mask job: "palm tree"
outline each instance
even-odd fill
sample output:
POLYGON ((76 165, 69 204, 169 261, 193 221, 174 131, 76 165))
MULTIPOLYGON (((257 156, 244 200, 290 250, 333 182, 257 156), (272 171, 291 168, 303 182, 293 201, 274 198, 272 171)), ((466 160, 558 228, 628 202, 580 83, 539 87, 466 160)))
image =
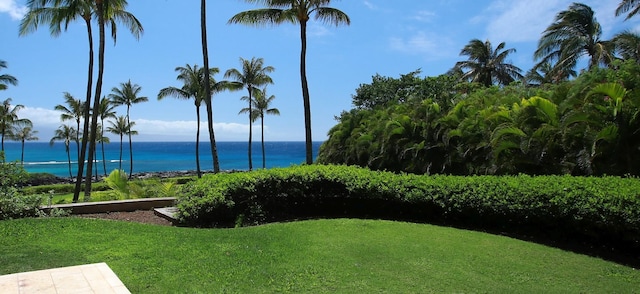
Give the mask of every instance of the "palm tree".
POLYGON ((595 67, 601 64, 608 65, 613 61, 613 43, 609 41, 605 41, 600 39, 602 32, 601 26, 595 17, 593 10, 587 5, 579 3, 572 3, 568 9, 557 14, 554 22, 544 31, 534 55, 535 60, 540 60, 540 63, 547 63, 554 64, 554 71, 562 71, 573 70, 581 57, 586 56, 590 57, 589 64, 589 68, 595 67))
POLYGON ((80 123, 82 119, 84 119, 85 108, 85 104, 80 100, 74 98, 69 92, 64 92, 64 96, 65 102, 69 107, 61 104, 55 105, 54 109, 63 112, 60 116, 61 121, 72 120, 76 122, 76 137, 74 140, 77 146, 77 154, 80 161, 80 133, 84 132, 84 130, 81 131, 80 127, 80 123))
POLYGON ((257 26, 264 24, 280 24, 284 22, 288 22, 300 25, 301 52, 300 57, 300 73, 304 108, 305 124, 306 160, 306 164, 313 164, 313 158, 311 124, 310 99, 306 74, 307 27, 307 24, 312 15, 319 21, 335 25, 345 24, 350 25, 350 18, 343 12, 339 10, 328 6, 332 0, 245 0, 246 2, 258 4, 267 6, 267 8, 252 10, 239 13, 232 17, 228 22, 231 23, 239 23, 257 26))
POLYGON ((555 71, 551 64, 547 63, 543 63, 535 65, 531 70, 526 73, 524 77, 524 81, 530 86, 538 86, 543 84, 552 83, 557 83, 568 80, 571 77, 576 77, 577 73, 573 70, 569 69, 565 71, 555 71))
MULTIPOLYGON (((260 117, 261 123, 261 136, 262 158, 262 163, 263 169, 266 168, 264 130, 264 118, 265 114, 274 115, 280 115, 279 109, 275 108, 270 108, 271 104, 276 97, 272 95, 267 98, 266 87, 261 91, 258 89, 254 89, 255 93, 251 102, 253 108, 243 108, 239 113, 251 113, 252 119, 252 123, 260 117)), ((246 101, 250 99, 248 96, 244 96, 242 99, 246 101)))
POLYGON ((618 52, 622 58, 626 60, 633 59, 637 61, 635 62, 640 62, 640 34, 634 32, 628 31, 623 31, 623 32, 616 34, 612 40, 615 45, 617 54, 618 52))
MULTIPOLYGON (((204 83, 204 97, 206 106, 209 138, 211 149, 213 164, 213 169, 214 173, 218 173, 220 171, 215 134, 213 127, 214 122, 213 119, 212 96, 212 91, 210 83, 204 83)), ((203 63, 204 81, 210 81, 209 59, 208 52, 207 35, 206 4, 206 0, 201 0, 201 16, 200 21, 201 41, 201 45, 203 56, 203 63)))
POLYGON ((4 151, 4 141, 5 137, 10 137, 13 132, 13 129, 17 127, 27 126, 31 125, 31 121, 28 119, 22 119, 18 118, 18 111, 24 108, 24 106, 19 104, 12 107, 11 104, 12 99, 10 98, 5 99, 0 107, 0 123, 1 145, 1 151, 4 151))
POLYGON ((13 140, 22 142, 21 143, 21 165, 24 165, 24 149, 25 141, 34 141, 40 139, 34 135, 38 133, 38 131, 33 130, 32 124, 28 124, 28 125, 20 127, 16 127, 13 131, 11 136, 13 140))
POLYGON ((500 43, 494 50, 489 40, 483 42, 478 39, 473 39, 462 49, 460 55, 468 56, 468 60, 457 62, 456 67, 467 71, 462 75, 461 79, 479 83, 487 87, 491 86, 496 82, 502 85, 506 85, 517 79, 522 79, 521 69, 505 61, 508 55, 517 51, 513 48, 509 49, 505 49, 505 42, 500 43))
MULTIPOLYGON (((143 96, 138 96, 142 88, 136 84, 132 84, 130 80, 128 82, 120 84, 120 88, 116 87, 112 88, 112 93, 108 95, 112 102, 115 106, 126 105, 127 109, 126 120, 127 118, 127 124, 131 126, 130 115, 130 109, 132 105, 148 101, 148 98, 143 96)), ((129 138, 130 158, 130 170, 129 177, 131 178, 133 171, 133 163, 132 142, 131 137, 132 133, 130 131, 128 134, 129 138)))
POLYGON ((628 12, 627 16, 625 18, 626 21, 640 12, 640 1, 638 0, 621 0, 621 1, 615 12, 615 16, 619 16, 623 14, 628 12))
MULTIPOLYGON (((14 86, 18 84, 18 80, 14 77, 8 74, 4 74, 0 75, 0 90, 6 90, 8 86, 7 85, 9 84, 14 86)), ((0 69, 7 68, 7 66, 6 61, 2 60, 0 60, 0 69)))
POLYGON ((55 141, 63 141, 65 145, 65 150, 67 154, 68 160, 69 175, 71 179, 73 177, 72 172, 71 166, 70 149, 70 141, 74 139, 76 136, 77 131, 74 128, 67 125, 60 125, 58 129, 56 129, 54 135, 49 142, 52 147, 55 141))
MULTIPOLYGON (((111 36, 116 43, 116 22, 121 22, 129 29, 136 39, 140 37, 143 31, 142 25, 135 16, 124 10, 128 4, 126 0, 27 0, 27 6, 29 10, 21 22, 19 30, 21 36, 36 30, 41 23, 49 23, 51 35, 55 37, 59 35, 63 23, 66 31, 70 22, 80 18, 84 20, 88 35, 89 49, 88 78, 86 92, 86 106, 84 117, 89 118, 91 105, 91 94, 93 79, 93 65, 94 61, 93 38, 91 19, 97 15, 99 29, 99 53, 98 78, 96 86, 96 96, 94 100, 94 108, 98 105, 101 92, 104 63, 104 53, 105 25, 109 25, 111 29, 111 36)), ((76 184, 74 192, 73 202, 77 202, 79 197, 84 169, 84 161, 87 142, 91 136, 89 150, 89 158, 95 151, 95 135, 84 131, 82 139, 82 145, 76 184)), ((87 182, 84 193, 89 196, 91 189, 91 169, 92 161, 88 162, 87 182)), ((94 114, 91 121, 92 130, 96 130, 97 118, 94 114)), ((84 124, 84 130, 90 129, 90 124, 88 118, 84 124)))
POLYGON ((112 102, 111 100, 103 96, 104 97, 100 100, 100 104, 98 109, 99 113, 98 115, 100 119, 100 138, 102 156, 103 166, 103 171, 105 176, 107 175, 106 166, 106 160, 105 156, 104 143, 109 143, 108 137, 104 137, 104 123, 105 119, 112 118, 116 118, 116 113, 114 110, 116 106, 112 102))
POLYGON ((122 165, 123 143, 123 135, 136 135, 139 133, 131 128, 136 124, 134 122, 129 123, 125 116, 118 116, 115 121, 109 121, 110 125, 107 129, 107 131, 120 137, 120 147, 119 166, 118 170, 122 170, 122 165))
POLYGON ((242 70, 233 69, 227 70, 224 76, 226 78, 232 78, 239 85, 246 88, 249 94, 248 99, 242 99, 249 102, 249 106, 246 112, 249 113, 249 130, 248 153, 249 170, 252 170, 252 123, 256 120, 251 116, 253 115, 252 108, 253 101, 252 92, 260 86, 268 84, 273 84, 272 78, 267 74, 272 72, 276 69, 271 66, 263 66, 265 61, 261 58, 255 58, 255 57, 250 60, 240 58, 242 66, 242 70))
MULTIPOLYGON (((162 100, 164 97, 171 96, 179 99, 183 99, 187 100, 193 98, 196 109, 196 119, 197 123, 196 138, 196 167, 198 177, 201 177, 201 171, 199 157, 200 125, 200 107, 205 95, 204 90, 204 69, 198 67, 198 65, 192 66, 188 64, 184 67, 176 67, 174 70, 178 72, 177 80, 182 81, 184 85, 180 88, 172 87, 168 87, 161 89, 157 97, 158 100, 162 100)), ((211 76, 219 72, 219 68, 209 68, 210 76, 211 76)), ((215 87, 215 82, 213 86, 215 87)))

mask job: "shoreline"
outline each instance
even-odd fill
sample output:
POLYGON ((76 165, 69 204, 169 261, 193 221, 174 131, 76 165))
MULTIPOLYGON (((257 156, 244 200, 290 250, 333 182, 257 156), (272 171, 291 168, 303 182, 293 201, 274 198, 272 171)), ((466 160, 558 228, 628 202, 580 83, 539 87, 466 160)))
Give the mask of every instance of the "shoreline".
MULTIPOLYGON (((167 179, 168 178, 182 177, 197 176, 197 170, 189 170, 187 171, 169 171, 147 172, 134 173, 130 178, 137 180, 141 180, 153 178, 167 179)), ((25 182, 25 186, 34 186, 56 184, 73 184, 76 182, 76 178, 62 177, 47 173, 29 173, 30 175, 35 174, 45 174, 51 176, 43 177, 30 178, 25 182)), ((95 183, 103 181, 105 177, 104 175, 99 175, 97 181, 95 177, 92 177, 92 183, 95 183)), ((202 175, 215 173, 212 170, 201 170, 202 175)), ((237 172, 241 170, 226 170, 221 172, 237 172)))

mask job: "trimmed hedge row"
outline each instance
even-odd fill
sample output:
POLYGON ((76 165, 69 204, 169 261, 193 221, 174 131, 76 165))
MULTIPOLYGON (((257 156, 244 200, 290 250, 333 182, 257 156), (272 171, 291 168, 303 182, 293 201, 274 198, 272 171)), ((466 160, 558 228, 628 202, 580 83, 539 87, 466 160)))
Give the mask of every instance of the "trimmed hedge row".
POLYGON ((425 176, 372 171, 358 167, 313 165, 239 173, 207 175, 182 187, 178 205, 178 217, 183 224, 203 227, 259 224, 274 221, 318 217, 359 217, 453 223, 461 225, 515 228, 530 227, 603 240, 609 239, 636 242, 640 241, 640 180, 633 178, 607 177, 534 176, 425 176))

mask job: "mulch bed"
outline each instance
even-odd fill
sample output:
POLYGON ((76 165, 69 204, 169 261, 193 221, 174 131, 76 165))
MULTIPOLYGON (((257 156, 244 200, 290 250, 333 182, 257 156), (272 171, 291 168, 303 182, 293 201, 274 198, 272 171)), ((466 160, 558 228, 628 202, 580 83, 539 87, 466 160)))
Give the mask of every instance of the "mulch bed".
POLYGON ((138 211, 126 212, 111 212, 101 213, 85 214, 73 215, 77 217, 99 219, 103 219, 123 221, 134 222, 156 225, 167 226, 172 226, 171 222, 162 217, 155 215, 153 210, 136 210, 138 211))

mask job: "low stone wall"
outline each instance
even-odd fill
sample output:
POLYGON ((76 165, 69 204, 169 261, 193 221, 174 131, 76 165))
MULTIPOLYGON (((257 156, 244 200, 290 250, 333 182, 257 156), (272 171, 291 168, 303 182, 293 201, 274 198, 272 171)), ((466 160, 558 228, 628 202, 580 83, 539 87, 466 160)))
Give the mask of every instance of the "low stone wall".
POLYGON ((167 197, 165 198, 148 198, 124 200, 93 202, 89 202, 66 204, 61 204, 41 207, 41 209, 47 212, 52 208, 57 208, 66 210, 73 214, 78 214, 101 213, 107 212, 145 210, 149 210, 156 208, 174 206, 176 199, 175 197, 167 197))

